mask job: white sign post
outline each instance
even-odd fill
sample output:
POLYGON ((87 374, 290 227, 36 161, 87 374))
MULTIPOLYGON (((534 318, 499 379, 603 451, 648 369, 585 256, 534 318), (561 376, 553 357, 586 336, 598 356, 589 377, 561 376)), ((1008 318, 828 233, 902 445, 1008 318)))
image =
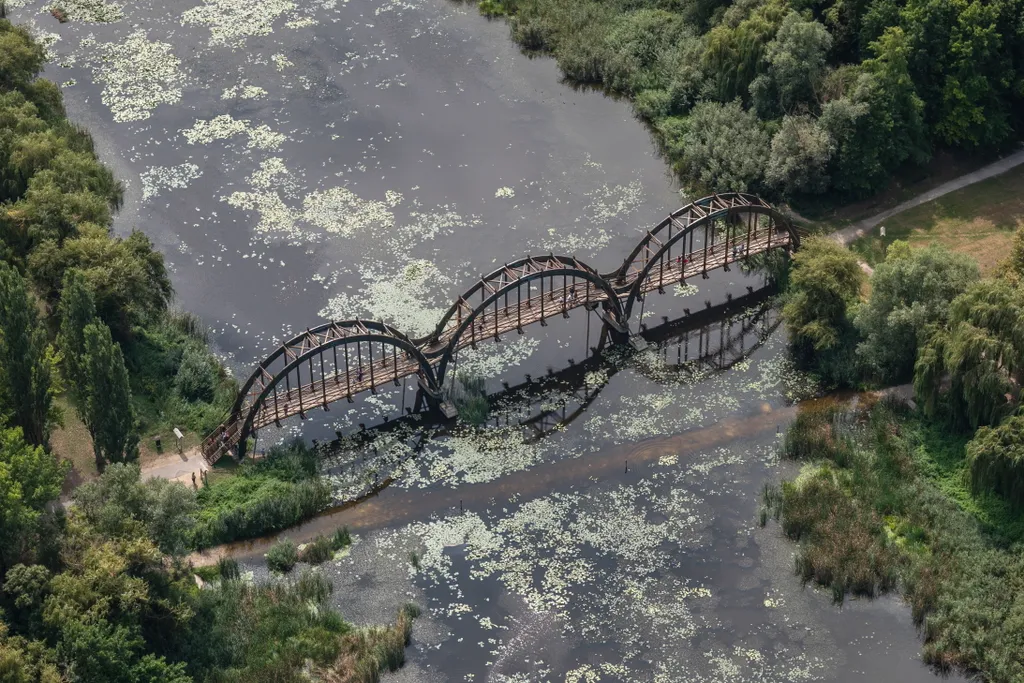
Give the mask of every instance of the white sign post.
POLYGON ((884 238, 886 235, 886 233, 885 226, 880 226, 880 236, 884 238))
POLYGON ((177 427, 173 427, 173 432, 176 438, 176 443, 179 454, 182 450, 182 444, 183 434, 177 427))

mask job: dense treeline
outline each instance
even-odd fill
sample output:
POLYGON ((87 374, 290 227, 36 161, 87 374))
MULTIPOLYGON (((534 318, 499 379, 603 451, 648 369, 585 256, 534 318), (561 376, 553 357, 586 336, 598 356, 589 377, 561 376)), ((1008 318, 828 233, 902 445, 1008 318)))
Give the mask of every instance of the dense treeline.
POLYGON ((479 5, 486 14, 509 14, 512 35, 525 49, 551 52, 570 81, 599 84, 630 97, 638 114, 649 122, 689 192, 748 190, 792 198, 805 198, 827 192, 838 198, 860 196, 880 190, 901 165, 925 162, 938 146, 970 150, 1003 146, 1019 138, 1024 117, 1024 3, 1017 0, 546 0, 483 0, 479 5))
MULTIPOLYGON (((37 77, 44 55, 25 31, 0 18, 0 680, 21 683, 159 683, 339 680, 376 681, 381 671, 401 666, 416 609, 403 608, 394 626, 356 630, 328 605, 331 583, 315 572, 259 584, 245 579, 233 562, 222 562, 201 588, 183 555, 196 545, 292 524, 324 507, 330 495, 318 479, 314 453, 297 445, 273 451, 264 462, 244 467, 238 477, 216 478, 202 493, 166 479, 141 480, 137 459, 140 430, 165 427, 168 420, 195 429, 211 429, 234 388, 208 350, 203 331, 193 317, 168 311, 172 291, 162 258, 141 232, 122 239, 110 235, 111 217, 121 202, 121 186, 95 157, 89 135, 66 121, 58 88, 37 77), (64 391, 91 435, 100 478, 77 487, 67 511, 58 500, 70 467, 49 450, 50 432, 62 422, 54 399, 64 391)), ((303 553, 305 560, 324 562, 349 538, 346 532, 303 553)))
POLYGON ((163 259, 143 233, 135 232, 123 239, 111 235, 112 214, 121 204, 123 187, 96 158, 89 134, 66 120, 59 90, 48 81, 36 77, 43 64, 43 50, 22 30, 0 19, 0 314, 5 332, 0 349, 0 413, 33 444, 44 445, 57 419, 53 398, 64 388, 93 438, 97 464, 135 458, 139 430, 165 429, 170 421, 195 430, 212 430, 233 387, 208 351, 201 327, 190 317, 168 311, 172 290, 163 259))

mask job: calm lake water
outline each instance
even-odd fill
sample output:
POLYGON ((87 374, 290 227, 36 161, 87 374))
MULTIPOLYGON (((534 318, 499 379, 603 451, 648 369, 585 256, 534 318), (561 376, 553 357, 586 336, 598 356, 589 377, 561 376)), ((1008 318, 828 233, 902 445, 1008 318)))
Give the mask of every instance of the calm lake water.
MULTIPOLYGON (((379 495, 285 533, 300 540, 347 524, 359 539, 350 553, 327 566, 339 609, 355 623, 387 622, 408 599, 426 608, 415 627, 408 665, 390 680, 427 681, 931 681, 907 608, 895 599, 850 602, 839 610, 823 592, 802 588, 792 570, 794 548, 772 523, 762 530, 755 520, 762 485, 782 476, 775 455, 776 434, 795 414, 794 400, 815 392, 788 364, 776 309, 757 295, 695 323, 683 315, 760 288, 762 279, 734 270, 648 300, 643 321, 653 329, 671 319, 643 353, 600 347, 599 325, 581 313, 481 349, 460 366, 486 378, 496 408, 483 429, 397 419, 411 402, 412 387, 397 388, 260 437, 262 447, 294 432, 323 440, 340 431, 346 442, 325 464, 343 500, 389 480, 379 495), (371 429, 354 440, 360 422, 371 429)), ((50 47, 47 76, 64 85, 70 115, 94 132, 99 152, 127 184, 127 198, 116 231, 144 230, 167 256, 180 306, 202 315, 228 365, 240 375, 283 338, 329 318, 380 318, 415 336, 428 332, 454 297, 497 264, 531 253, 570 253, 604 271, 617 265, 644 231, 686 201, 625 103, 563 85, 552 60, 524 58, 510 42, 505 25, 480 18, 474 8, 433 0, 267 0, 256 8, 239 0, 172 3, 142 0, 124 7, 96 0, 68 2, 73 21, 60 26, 37 1, 7 0, 16 20, 27 23, 50 47)), ((234 547, 255 575, 264 576, 260 543, 234 547)))

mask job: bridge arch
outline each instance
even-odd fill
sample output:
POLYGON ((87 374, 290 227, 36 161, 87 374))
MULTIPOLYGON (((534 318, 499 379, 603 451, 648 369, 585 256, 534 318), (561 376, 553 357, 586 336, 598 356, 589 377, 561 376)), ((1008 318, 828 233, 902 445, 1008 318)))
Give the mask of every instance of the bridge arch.
POLYGON ((436 362, 436 377, 439 387, 444 385, 447 369, 459 349, 487 339, 500 339, 501 334, 513 331, 521 331, 524 326, 537 321, 545 325, 548 318, 582 307, 593 310, 600 306, 602 319, 617 332, 624 332, 622 305, 618 295, 610 283, 593 268, 572 257, 548 255, 537 257, 527 257, 501 267, 487 275, 457 299, 438 324, 433 334, 422 341, 425 355, 436 362), (532 295, 534 281, 539 283, 539 295, 532 295), (546 281, 552 282, 545 288, 546 281))
POLYGON ((647 233, 618 270, 604 275, 624 289, 623 317, 629 321, 634 305, 650 291, 661 291, 665 282, 675 283, 695 275, 705 276, 708 271, 723 267, 740 260, 750 253, 760 253, 774 248, 795 249, 799 247, 799 235, 787 218, 776 209, 755 195, 743 193, 730 193, 703 198, 675 212, 647 233), (704 232, 702 245, 694 249, 694 237, 700 230, 704 232), (745 228, 742 235, 738 233, 730 239, 731 228, 745 228), (727 221, 726 230, 715 228, 718 221, 727 221), (717 240, 720 235, 724 235, 724 241, 717 240))
POLYGON ((385 323, 375 321, 351 320, 331 322, 300 334, 274 351, 256 369, 239 394, 229 420, 236 430, 221 437, 220 449, 237 443, 239 457, 243 456, 248 436, 260 428, 317 407, 326 408, 330 404, 391 381, 397 384, 401 378, 417 375, 428 394, 438 395, 439 388, 432 365, 417 346, 404 335, 385 323), (270 371, 278 359, 283 360, 283 367, 270 371), (331 357, 329 373, 324 359, 328 353, 331 357), (307 382, 302 378, 303 368, 308 368, 307 382), (285 386, 283 396, 280 387, 283 382, 285 386), (381 351, 374 357, 375 348, 381 351), (339 359, 339 348, 343 354, 339 359))

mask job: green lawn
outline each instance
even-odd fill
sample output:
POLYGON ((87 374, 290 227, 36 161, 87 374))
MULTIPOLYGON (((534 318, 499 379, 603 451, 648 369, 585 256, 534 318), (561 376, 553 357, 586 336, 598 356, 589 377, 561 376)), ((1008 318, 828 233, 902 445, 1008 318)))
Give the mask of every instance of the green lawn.
POLYGON ((1013 231, 1024 224, 1024 166, 1019 166, 1006 173, 972 185, 886 219, 882 224, 886 229, 886 238, 879 237, 878 228, 853 243, 850 247, 872 266, 882 260, 886 246, 896 239, 908 240, 912 245, 919 246, 938 241, 953 250, 969 254, 977 260, 984 275, 1006 257, 1013 231))

